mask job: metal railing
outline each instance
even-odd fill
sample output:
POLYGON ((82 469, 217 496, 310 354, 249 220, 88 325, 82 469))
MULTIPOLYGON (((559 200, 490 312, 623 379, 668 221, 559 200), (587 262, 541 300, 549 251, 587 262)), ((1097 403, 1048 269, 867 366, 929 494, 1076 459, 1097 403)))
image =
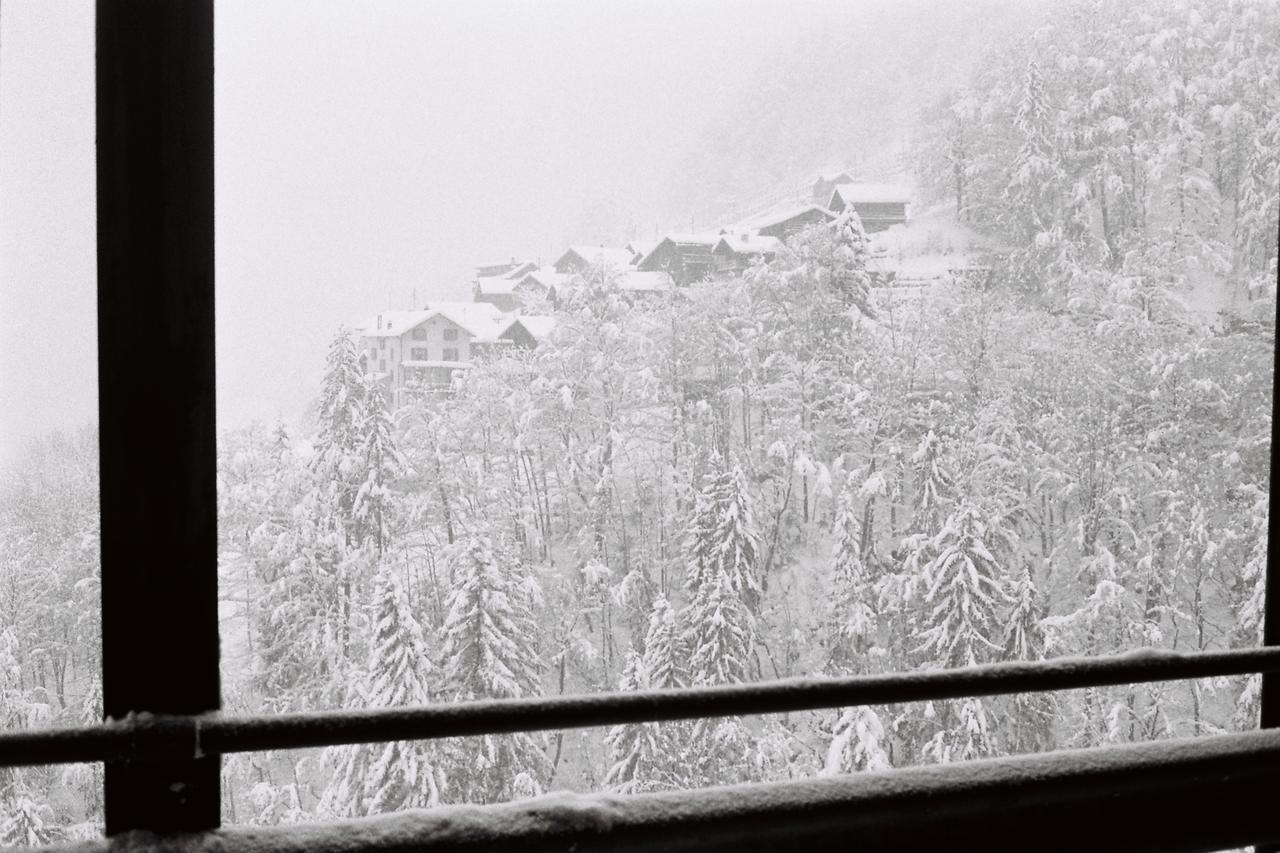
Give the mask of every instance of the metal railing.
POLYGON ((133 715, 97 726, 0 734, 0 767, 98 761, 186 761, 210 754, 308 748, 402 740, 421 740, 676 720, 782 713, 862 705, 879 705, 1239 675, 1280 671, 1280 647, 1184 654, 1149 650, 1113 656, 1000 663, 963 668, 835 678, 795 678, 741 685, 464 702, 417 707, 244 716, 200 715, 133 715))

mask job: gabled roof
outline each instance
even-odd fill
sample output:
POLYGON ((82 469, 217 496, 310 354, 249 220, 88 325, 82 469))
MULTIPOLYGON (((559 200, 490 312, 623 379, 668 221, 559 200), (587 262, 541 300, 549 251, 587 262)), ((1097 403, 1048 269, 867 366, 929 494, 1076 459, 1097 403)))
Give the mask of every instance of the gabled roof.
POLYGON ((510 261, 482 264, 475 267, 478 278, 504 275, 521 266, 530 262, 527 261, 517 261, 514 257, 510 261))
POLYGON ((783 245, 782 241, 772 236, 764 236, 754 233, 733 232, 724 234, 712 250, 717 253, 727 252, 732 254, 745 255, 774 254, 779 251, 783 245))
POLYGON ((671 233, 657 243, 653 247, 646 255, 639 260, 636 266, 641 270, 652 270, 652 264, 656 262, 657 256, 664 246, 683 247, 696 247, 711 250, 721 237, 718 233, 671 233))
POLYGON ((845 204, 868 203, 908 203, 911 197, 910 190, 899 185, 884 183, 843 183, 834 187, 828 208, 834 203, 837 197, 845 204))
POLYGON ((516 284, 518 286, 529 282, 548 289, 560 286, 572 279, 572 274, 558 272, 552 267, 541 267, 522 276, 516 284))
POLYGON ((503 327, 501 334, 505 334, 516 325, 522 326, 536 341, 540 342, 547 339, 557 324, 557 317, 550 315, 525 315, 514 318, 503 327))
POLYGON ((503 276, 510 279, 518 279, 531 272, 538 269, 538 264, 534 261, 525 261, 518 264, 503 276))
POLYGON ((830 220, 834 218, 834 214, 828 209, 816 204, 806 204, 776 209, 752 218, 741 224, 741 228, 751 231, 757 231, 779 225, 812 213, 817 213, 825 220, 830 220))
POLYGON ((363 337, 400 337, 425 322, 437 316, 443 317, 462 328, 476 338, 485 339, 497 336, 507 316, 492 304, 483 302, 433 302, 421 311, 384 311, 356 329, 363 337))
POLYGON ((630 265, 634 254, 625 248, 598 246, 577 245, 569 247, 555 262, 556 267, 567 261, 571 261, 576 257, 580 262, 590 265, 601 263, 607 266, 612 266, 624 268, 630 265))
POLYGON ((514 280, 504 275, 478 277, 473 281, 477 293, 484 295, 511 295, 518 280, 514 280))

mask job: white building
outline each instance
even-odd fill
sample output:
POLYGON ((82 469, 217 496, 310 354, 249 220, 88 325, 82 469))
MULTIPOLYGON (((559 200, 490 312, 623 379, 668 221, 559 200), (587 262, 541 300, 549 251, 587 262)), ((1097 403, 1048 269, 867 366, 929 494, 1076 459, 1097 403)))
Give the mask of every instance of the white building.
POLYGON ((470 369, 477 359, 511 347, 537 345, 554 325, 552 318, 520 317, 505 313, 487 302, 433 302, 419 311, 388 311, 377 315, 356 330, 362 359, 367 370, 387 388, 393 406, 401 405, 410 386, 432 389, 448 389, 457 371, 470 369))

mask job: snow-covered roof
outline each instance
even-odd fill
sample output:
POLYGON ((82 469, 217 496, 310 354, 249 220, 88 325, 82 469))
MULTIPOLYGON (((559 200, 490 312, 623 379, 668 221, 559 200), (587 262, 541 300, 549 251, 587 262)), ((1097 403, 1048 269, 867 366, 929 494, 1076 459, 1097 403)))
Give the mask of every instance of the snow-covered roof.
POLYGON ((547 266, 527 273, 521 277, 517 285, 530 282, 545 288, 549 288, 561 286, 572 278, 572 274, 558 272, 552 267, 547 266))
POLYGON ((818 175, 815 182, 831 183, 835 181, 848 182, 852 180, 852 176, 848 170, 830 170, 818 175))
POLYGON ((483 295, 508 295, 512 293, 518 280, 512 279, 505 275, 478 277, 473 281, 477 292, 483 295))
POLYGON ((503 328, 503 335, 517 324, 522 326, 536 341, 542 341, 549 337, 557 323, 557 317, 550 315, 523 315, 514 318, 503 328))
POLYGON ((902 186, 886 183, 841 183, 833 189, 832 202, 838 195, 844 204, 865 203, 909 203, 911 196, 910 190, 902 186))
POLYGON ((782 248, 782 241, 775 237, 749 233, 736 232, 724 234, 716 245, 714 251, 718 252, 727 251, 735 254, 746 255, 775 253, 782 248))
POLYGON ((587 264, 602 263, 607 266, 626 267, 630 265, 634 254, 627 248, 581 245, 569 246, 566 251, 556 262, 557 267, 575 255, 587 264))
POLYGON ((738 228, 749 231, 756 231, 781 224, 813 212, 817 212, 825 219, 831 219, 833 215, 828 209, 815 204, 802 204, 773 210, 752 218, 741 224, 738 228))
POLYGON ((421 311, 386 311, 367 321, 356 329, 364 337, 379 338, 399 337, 436 316, 444 317, 479 339, 496 338, 507 316, 495 306, 486 302, 433 302, 421 311))
POLYGON ((652 262, 656 262, 656 255, 667 242, 677 246, 697 246, 704 247, 709 250, 719 241, 721 235, 717 233, 703 232, 705 233, 669 233, 638 261, 637 265, 642 271, 652 262))
POLYGON ((534 261, 526 261, 518 264, 503 276, 510 279, 519 279, 528 273, 538 269, 538 264, 534 261))

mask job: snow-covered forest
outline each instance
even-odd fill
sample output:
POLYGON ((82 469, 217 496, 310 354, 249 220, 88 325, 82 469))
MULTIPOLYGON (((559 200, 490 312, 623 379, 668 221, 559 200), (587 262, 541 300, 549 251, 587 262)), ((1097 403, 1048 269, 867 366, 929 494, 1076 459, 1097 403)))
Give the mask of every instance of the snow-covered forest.
MULTIPOLYGON (((228 712, 277 712, 734 683, 799 675, 845 675, 1120 652, 1142 647, 1189 651, 1258 645, 1267 529, 1280 171, 1280 5, 1269 0, 1080 1, 1055 5, 1034 28, 988 48, 968 78, 936 96, 910 127, 910 172, 939 231, 922 235, 975 271, 924 290, 874 287, 867 266, 871 243, 854 214, 795 235, 777 256, 735 277, 636 300, 604 265, 580 274, 549 341, 460 371, 450 394, 424 392, 394 411, 362 370, 354 338, 335 334, 310 427, 257 426, 224 434, 219 455, 224 697, 228 712)), ((458 802, 498 802, 558 788, 631 792, 850 772, 1042 750, 1214 733, 1257 725, 1257 679, 1235 678, 709 721, 232 756, 223 761, 228 822, 272 824, 458 802)), ((7 729, 98 719, 96 443, 89 432, 49 438, 7 476, 0 508, 0 713, 7 729)), ((5 771, 0 778, 0 841, 24 843, 96 832, 101 770, 77 767, 5 771)))

